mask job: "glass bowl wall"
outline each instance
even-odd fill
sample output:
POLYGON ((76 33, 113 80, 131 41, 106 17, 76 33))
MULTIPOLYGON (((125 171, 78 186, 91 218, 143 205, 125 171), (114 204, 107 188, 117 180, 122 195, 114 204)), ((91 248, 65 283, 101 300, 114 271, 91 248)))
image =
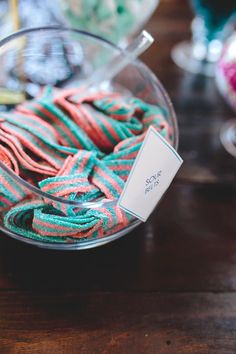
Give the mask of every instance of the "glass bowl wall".
MULTIPOLYGON (((121 49, 110 42, 101 38, 79 30, 63 28, 47 27, 20 31, 0 41, 0 58, 2 75, 0 81, 1 88, 23 93, 30 99, 44 85, 52 85, 60 87, 74 87, 82 84, 99 68, 103 66, 119 53, 126 55, 121 49)), ((105 200, 86 203, 79 203, 45 193, 38 188, 17 175, 0 160, 0 177, 15 188, 19 197, 14 196, 14 192, 10 203, 4 200, 0 192, 1 214, 0 229, 13 238, 41 247, 47 248, 68 250, 89 248, 105 244, 122 236, 140 224, 139 220, 133 218, 129 225, 118 231, 109 231, 100 238, 89 238, 76 239, 67 243, 56 240, 50 241, 50 236, 43 240, 29 232, 27 236, 18 228, 13 227, 4 221, 5 215, 22 200, 27 196, 27 200, 48 205, 57 203, 62 209, 72 205, 78 209, 88 209, 93 210, 101 206, 105 208, 109 205, 115 205, 117 200, 109 201, 105 200)), ((173 145, 177 150, 178 144, 178 131, 176 117, 170 100, 164 88, 152 72, 141 61, 137 60, 130 64, 110 82, 104 82, 100 85, 103 90, 118 92, 126 96, 135 96, 150 104, 160 106, 165 114, 166 119, 173 130, 173 145)), ((23 215, 16 214, 11 217, 14 222, 23 215)), ((8 106, 2 104, 0 108, 3 112, 8 106)))

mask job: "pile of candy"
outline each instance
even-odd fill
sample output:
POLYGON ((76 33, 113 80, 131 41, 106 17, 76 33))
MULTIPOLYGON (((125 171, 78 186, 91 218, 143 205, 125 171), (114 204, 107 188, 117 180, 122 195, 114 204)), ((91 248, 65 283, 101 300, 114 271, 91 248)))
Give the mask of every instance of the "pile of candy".
POLYGON ((59 0, 65 17, 67 18, 71 26, 91 32, 100 35, 117 43, 120 40, 129 35, 145 22, 154 10, 160 0, 82 0, 80 1, 76 0, 59 0))
POLYGON ((9 112, 0 114, 0 157, 2 162, 18 176, 48 194, 44 198, 36 195, 5 171, 0 168, 0 206, 4 224, 8 229, 21 235, 41 241, 72 242, 79 238, 102 237, 123 228, 131 222, 132 218, 118 207, 116 201, 120 195, 149 126, 152 125, 169 143, 173 141, 172 130, 166 120, 165 113, 161 107, 148 104, 135 97, 125 98, 117 93, 110 93, 98 91, 85 94, 82 88, 63 90, 46 87, 36 99, 26 101, 9 112), (68 201, 81 202, 102 201, 101 205, 94 208, 81 208, 75 205, 50 199, 50 196, 58 197, 68 201))

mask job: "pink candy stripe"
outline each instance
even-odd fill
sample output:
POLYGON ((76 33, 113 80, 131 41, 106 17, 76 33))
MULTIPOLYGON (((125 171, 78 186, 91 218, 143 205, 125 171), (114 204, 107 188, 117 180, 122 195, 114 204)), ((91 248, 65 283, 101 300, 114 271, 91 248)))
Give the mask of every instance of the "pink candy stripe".
POLYGON ((64 175, 66 170, 67 170, 68 166, 71 162, 72 158, 72 156, 68 156, 64 162, 63 166, 61 168, 56 176, 59 176, 64 175))
POLYGON ((119 97, 117 93, 110 93, 104 92, 100 92, 98 93, 92 93, 87 96, 84 100, 84 101, 88 102, 97 100, 101 100, 107 97, 111 98, 115 98, 119 97))
POLYGON ((116 206, 115 209, 117 217, 121 224, 122 223, 123 225, 127 225, 128 223, 128 219, 126 215, 123 211, 123 210, 120 209, 120 207, 116 206))
POLYGON ((69 89, 64 89, 61 91, 59 91, 54 99, 54 102, 57 103, 62 99, 78 94, 82 92, 83 92, 83 88, 79 89, 80 88, 73 88, 69 89))
MULTIPOLYGON (((72 186, 74 187, 69 187, 59 191, 56 191, 52 193, 55 196, 59 196, 57 197, 67 195, 71 193, 83 193, 91 191, 91 187, 90 186, 84 187, 80 187, 72 186)), ((43 188, 41 189, 44 191, 46 191, 43 188)))
POLYGON ((123 159, 132 159, 136 158, 136 157, 138 153, 138 151, 135 151, 131 153, 120 158, 123 159))
POLYGON ((121 193, 122 191, 122 189, 116 181, 112 179, 112 177, 101 169, 99 166, 96 166, 94 170, 97 173, 102 177, 108 181, 118 193, 121 193))
POLYGON ((100 118, 101 121, 108 130, 112 136, 115 140, 115 141, 119 142, 121 140, 120 138, 116 132, 114 128, 110 122, 102 116, 100 118))
POLYGON ((133 138, 129 138, 122 141, 115 146, 114 151, 114 152, 118 152, 123 149, 124 146, 126 147, 124 149, 127 149, 132 147, 143 141, 144 137, 145 137, 145 133, 142 134, 135 139, 135 141, 131 141, 133 140, 133 138), (130 142, 128 145, 127 143, 130 141, 130 142))
POLYGON ((87 164, 88 164, 89 158, 91 155, 91 153, 90 152, 86 152, 84 156, 82 161, 81 162, 79 169, 78 168, 77 173, 79 173, 83 172, 87 164))
POLYGON ((157 119, 161 119, 161 123, 163 120, 163 116, 160 114, 156 115, 158 114, 154 114, 154 115, 146 117, 143 119, 143 123, 145 124, 149 124, 157 119))
POLYGON ((0 146, 0 150, 2 150, 7 156, 11 162, 13 166, 14 171, 18 176, 19 174, 19 167, 17 161, 8 149, 7 150, 4 146, 0 146))
MULTIPOLYGON (((87 182, 87 178, 85 177, 73 177, 75 178, 71 178, 66 181, 48 181, 48 183, 42 188, 45 190, 47 190, 55 187, 55 188, 62 185, 66 187, 65 182, 68 185, 78 183, 82 183, 87 182)), ((62 177, 64 177, 63 175, 62 177)), ((67 177, 69 177, 68 175, 67 177)))
POLYGON ((20 117, 16 117, 23 120, 26 118, 26 120, 25 122, 27 125, 35 127, 35 126, 38 122, 37 129, 37 131, 41 131, 41 134, 47 136, 50 141, 53 135, 56 138, 58 136, 58 132, 49 124, 40 117, 36 116, 33 112, 29 112, 21 116, 21 112, 18 113, 16 109, 16 114, 19 114, 20 117), (40 128, 43 126, 45 129, 40 128), (31 120, 33 119, 34 121, 31 120))
POLYGON ((10 200, 3 196, 0 196, 0 201, 6 204, 6 206, 9 206, 13 204, 15 202, 11 202, 10 200))
POLYGON ((114 199, 113 195, 110 191, 109 188, 108 188, 97 178, 93 176, 92 179, 92 183, 96 186, 104 193, 107 198, 114 199))
MULTIPOLYGON (((57 224, 58 225, 52 225, 51 223, 47 222, 37 219, 34 218, 33 223, 33 229, 41 235, 46 236, 58 236, 60 237, 71 236, 79 238, 84 237, 85 233, 84 235, 83 229, 78 232, 78 230, 74 229, 73 230, 68 227, 64 227, 57 224), (45 231, 37 228, 37 225, 50 229, 55 227, 57 229, 54 231, 45 231), (62 233, 58 234, 57 230, 65 231, 62 233)), ((100 225, 102 224, 102 220, 98 220, 98 222, 96 225, 89 229, 84 228, 84 231, 86 231, 86 236, 90 236, 93 232, 97 230, 100 225)))
POLYGON ((61 237, 72 235, 75 233, 76 233, 76 229, 74 230, 73 231, 66 227, 61 226, 57 224, 56 225, 52 224, 49 222, 47 222, 40 220, 34 218, 33 223, 33 229, 40 234, 46 236, 63 236, 61 237), (45 231, 37 228, 36 229, 37 225, 44 227, 48 229, 53 228, 55 228, 55 231, 48 231, 50 230, 45 231), (63 233, 58 234, 57 230, 61 230, 65 232, 63 233))
POLYGON ((38 172, 41 173, 47 173, 48 175, 52 175, 54 176, 56 172, 56 170, 46 166, 41 165, 30 159, 27 154, 24 153, 23 149, 16 146, 11 140, 9 136, 6 139, 4 136, 0 136, 0 140, 1 140, 7 144, 12 150, 18 159, 22 164, 25 167, 32 171, 38 172), (21 152, 22 156, 21 156, 19 152, 21 152))
POLYGON ((14 186, 14 185, 9 184, 9 183, 6 179, 1 176, 0 177, 0 182, 4 187, 6 190, 11 191, 9 192, 17 198, 15 199, 22 199, 22 196, 17 190, 14 186))
POLYGON ((108 167, 114 171, 124 171, 129 170, 129 172, 133 164, 133 162, 129 162, 131 163, 128 165, 113 165, 108 167))
POLYGON ((89 151, 84 154, 82 151, 80 151, 75 155, 74 155, 70 163, 67 167, 66 172, 65 170, 65 175, 70 175, 75 163, 78 162, 75 160, 81 159, 81 162, 79 168, 74 172, 77 174, 82 173, 84 171, 85 167, 88 162, 89 158, 91 155, 91 153, 89 151))
POLYGON ((90 127, 86 128, 87 133, 97 146, 102 146, 105 148, 110 148, 113 146, 109 139, 104 133, 102 129, 98 124, 97 122, 97 118, 95 119, 86 109, 86 108, 81 106, 80 109, 86 117, 87 121, 90 123, 90 127))
MULTIPOLYGON (((37 140, 37 144, 41 147, 41 149, 36 146, 31 142, 23 135, 19 132, 6 128, 8 127, 3 127, 6 132, 11 134, 13 133, 15 137, 16 137, 29 149, 37 155, 46 160, 49 164, 57 169, 59 169, 61 165, 61 164, 56 161, 49 156, 53 155, 55 159, 58 159, 58 157, 52 149, 50 149, 42 142, 36 137, 33 139, 37 140)), ((62 157, 60 161, 63 161, 62 157)))
POLYGON ((66 110, 76 123, 81 129, 86 131, 87 123, 86 121, 80 113, 78 109, 73 105, 69 102, 67 101, 63 98, 62 98, 56 102, 63 110, 66 110))
POLYGON ((108 209, 104 208, 103 207, 100 211, 105 214, 108 218, 108 227, 111 228, 112 228, 113 224, 113 217, 111 213, 108 209))
MULTIPOLYGON (((64 124, 55 116, 49 111, 47 109, 36 103, 34 103, 34 105, 38 111, 49 117, 49 118, 59 126, 60 126, 65 130, 67 135, 74 144, 76 146, 79 148, 82 148, 82 146, 81 146, 76 138, 72 133, 68 127, 64 124)), ((64 144, 68 144, 67 143, 63 137, 61 135, 60 137, 64 143, 64 144)))

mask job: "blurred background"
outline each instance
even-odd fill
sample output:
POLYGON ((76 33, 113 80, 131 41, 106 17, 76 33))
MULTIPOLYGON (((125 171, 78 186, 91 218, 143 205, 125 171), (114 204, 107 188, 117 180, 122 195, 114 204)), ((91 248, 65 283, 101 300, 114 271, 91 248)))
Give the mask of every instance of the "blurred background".
MULTIPOLYGON (((163 0, 114 0, 110 1, 62 0, 51 1, 41 0, 0 0, 0 33, 1 39, 22 28, 40 27, 49 25, 70 26, 97 34, 121 46, 125 47, 144 26, 155 37, 155 43, 141 58, 158 77, 168 92, 176 110, 180 133, 180 153, 185 161, 183 167, 178 175, 178 179, 209 183, 220 182, 235 183, 236 167, 234 161, 236 154, 236 123, 235 119, 236 101, 236 39, 235 30, 236 4, 235 0, 163 0)), ((29 97, 35 96, 41 85, 65 83, 70 76, 72 68, 79 66, 84 59, 82 51, 78 46, 74 62, 69 61, 68 52, 73 45, 68 44, 64 45, 59 37, 51 47, 38 37, 38 41, 30 44, 30 50, 39 53, 44 53, 44 61, 29 57, 24 60, 23 72, 17 73, 15 56, 9 55, 2 65, 2 71, 0 76, 1 110, 8 109, 8 104, 24 100, 24 89, 29 97), (61 51, 60 71, 61 78, 52 68, 58 64, 53 61, 53 51, 61 51)))
MULTIPOLYGON (((227 0, 223 2, 218 0, 106 0, 98 1, 58 0, 51 2, 43 0, 0 0, 1 39, 20 29, 53 25, 60 26, 67 26, 92 32, 124 48, 144 27, 155 37, 155 42, 150 49, 142 55, 142 59, 161 81, 169 94, 177 115, 180 133, 179 151, 185 162, 177 178, 183 181, 214 184, 214 182, 235 184, 236 128, 235 118, 236 102, 236 4, 235 0, 227 0)), ((66 85, 76 67, 80 70, 85 60, 82 46, 75 46, 72 38, 65 43, 61 37, 54 38, 54 42, 49 44, 45 38, 37 36, 27 44, 23 43, 24 51, 34 55, 26 55, 23 61, 17 59, 19 54, 4 54, 6 60, 2 61, 2 69, 0 77, 1 109, 6 111, 10 104, 35 96, 43 84, 66 85), (72 61, 70 55, 71 49, 75 50, 72 61), (56 65, 61 69, 56 71, 56 65), (53 53, 57 53, 55 60, 53 53)), ((94 60, 93 70, 107 60, 103 55, 101 60, 94 60)), ((94 57, 98 57, 98 52, 94 57)))
MULTIPOLYGON (((103 0, 65 1, 39 1, 22 0, 9 2, 0 0, 1 24, 1 39, 21 27, 40 26, 51 24, 75 26, 101 34, 123 46, 144 26, 155 37, 155 43, 142 55, 142 59, 162 82, 173 103, 178 120, 180 136, 179 151, 185 162, 160 206, 151 216, 149 220, 128 236, 107 246, 84 252, 53 252, 31 247, 2 235, 0 251, 1 316, 0 327, 4 337, 2 343, 8 348, 18 343, 29 350, 42 350, 42 343, 53 352, 60 352, 62 343, 68 352, 85 347, 93 353, 107 344, 108 352, 130 353, 130 347, 138 352, 187 353, 235 353, 236 310, 235 299, 236 282, 235 231, 235 185, 236 168, 235 151, 236 137, 235 130, 236 73, 235 0, 171 0, 149 1, 129 1, 107 1, 103 0), (107 3, 110 7, 100 6, 107 3)), ((6 106, 20 88, 16 79, 7 84, 9 92, 0 95, 6 106)), ((29 79, 36 63, 32 63, 27 80, 34 84, 31 95, 37 92, 39 77, 29 79)), ((1 79, 7 67, 1 66, 1 79)), ((45 46, 39 40, 37 50, 45 46)), ((49 75, 48 80, 54 79, 49 75)))
MULTIPOLYGON (((39 0, 0 0, 0 35, 2 39, 20 29, 53 25, 75 27, 101 36, 124 48, 144 26, 155 37, 155 43, 143 54, 142 59, 161 81, 170 96, 176 112, 180 135, 179 152, 185 162, 176 179, 183 182, 216 184, 214 183, 227 183, 235 185, 236 167, 235 161, 236 151, 236 43, 235 26, 236 4, 235 0, 220 1, 216 0, 114 0, 110 1, 62 0, 51 1, 39 0)), ((35 96, 44 84, 63 86, 70 84, 72 76, 84 66, 85 57, 83 44, 75 46, 72 36, 65 44, 63 38, 55 38, 49 43, 46 37, 36 35, 27 42, 15 42, 15 49, 18 45, 23 46, 25 54, 24 60, 19 59, 21 51, 11 50, 1 56, 0 92, 1 110, 7 110, 13 104, 35 96)), ((93 62, 93 70, 108 59, 99 54, 102 60, 93 62)), ((94 57, 98 57, 98 52, 94 57)))

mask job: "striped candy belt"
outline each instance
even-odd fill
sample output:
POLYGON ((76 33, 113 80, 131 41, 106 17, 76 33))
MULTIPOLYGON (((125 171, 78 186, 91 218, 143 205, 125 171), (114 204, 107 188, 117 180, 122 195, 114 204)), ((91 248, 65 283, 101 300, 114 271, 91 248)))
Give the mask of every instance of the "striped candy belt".
POLYGON ((172 131, 166 120, 165 113, 160 107, 148 104, 137 98, 125 98, 117 93, 97 92, 84 95, 80 89, 61 90, 46 87, 37 99, 27 101, 20 105, 10 112, 0 114, 0 157, 2 162, 18 176, 48 194, 48 198, 42 198, 32 194, 22 183, 18 183, 7 173, 2 168, 0 175, 0 206, 5 227, 21 235, 42 241, 71 242, 79 238, 103 237, 107 233, 113 233, 129 224, 133 218, 119 208, 115 202, 120 195, 149 126, 152 125, 169 143, 173 142, 172 131), (100 206, 93 208, 84 208, 50 199, 49 195, 80 203, 86 202, 103 201, 100 206), (104 203, 107 201, 114 201, 114 203, 104 203))

